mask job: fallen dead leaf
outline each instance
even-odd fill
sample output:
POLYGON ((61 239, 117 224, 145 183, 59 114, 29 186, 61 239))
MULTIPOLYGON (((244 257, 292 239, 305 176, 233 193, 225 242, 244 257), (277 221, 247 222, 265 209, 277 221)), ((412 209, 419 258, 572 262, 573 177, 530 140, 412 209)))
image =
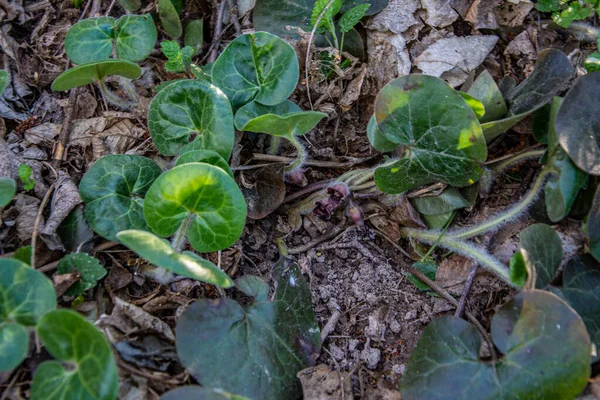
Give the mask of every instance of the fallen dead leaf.
POLYGON ((125 301, 117 297, 114 298, 115 306, 113 313, 117 312, 123 314, 132 320, 142 329, 156 332, 161 334, 171 341, 175 341, 175 336, 170 326, 160 319, 143 310, 143 309, 125 301))
POLYGON ((333 370, 325 364, 321 364, 314 367, 307 368, 297 373, 297 376, 300 380, 302 387, 304 400, 347 400, 353 398, 352 391, 352 383, 348 373, 333 370))

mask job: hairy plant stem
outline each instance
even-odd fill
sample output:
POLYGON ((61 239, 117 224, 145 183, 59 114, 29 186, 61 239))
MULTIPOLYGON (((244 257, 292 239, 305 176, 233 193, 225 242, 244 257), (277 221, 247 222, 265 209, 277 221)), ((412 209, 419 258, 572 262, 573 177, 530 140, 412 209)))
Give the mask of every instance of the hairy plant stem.
POLYGON ((285 167, 284 172, 291 172, 295 171, 302 166, 307 156, 306 151, 304 147, 298 140, 295 136, 291 135, 286 137, 297 150, 297 154, 296 159, 289 164, 289 165, 285 167))
POLYGON ((460 254, 462 254, 475 260, 493 272, 511 286, 515 286, 510 280, 508 268, 499 261, 484 250, 472 244, 452 237, 440 235, 440 232, 415 229, 409 228, 403 228, 400 233, 405 237, 410 239, 414 239, 427 244, 433 244, 437 242, 438 246, 442 247, 460 254))
POLYGON ((487 220, 480 224, 466 230, 461 230, 449 231, 446 236, 455 239, 465 239, 480 235, 490 230, 495 229, 519 215, 529 207, 537 197, 540 190, 548 175, 556 172, 552 169, 544 168, 538 176, 532 187, 523 199, 515 206, 506 211, 495 216, 487 220))
POLYGON ((103 97, 107 102, 116 107, 123 110, 131 110, 132 106, 106 88, 102 80, 97 81, 98 86, 101 93, 103 97))
POLYGON ((270 138, 270 142, 268 154, 275 155, 276 155, 279 149, 280 141, 280 137, 278 136, 271 135, 270 138))
POLYGON ((171 244, 174 250, 178 253, 180 253, 187 242, 187 232, 194 218, 194 214, 190 213, 182 223, 179 228, 176 232, 172 240, 171 244))
POLYGON ((532 150, 520 153, 513 156, 503 161, 492 168, 493 173, 497 174, 506 169, 523 161, 527 159, 538 158, 542 156, 545 152, 545 149, 540 149, 538 150, 532 150))

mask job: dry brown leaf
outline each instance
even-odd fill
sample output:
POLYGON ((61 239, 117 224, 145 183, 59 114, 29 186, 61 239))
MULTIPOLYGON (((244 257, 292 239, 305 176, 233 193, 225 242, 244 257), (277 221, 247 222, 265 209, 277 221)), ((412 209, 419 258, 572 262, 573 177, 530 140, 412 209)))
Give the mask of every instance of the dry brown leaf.
POLYGON ((347 400, 353 398, 352 391, 352 383, 348 373, 333 370, 325 364, 321 364, 314 367, 307 368, 297 373, 297 376, 300 380, 302 387, 304 400, 347 400))
POLYGON ((80 280, 81 276, 77 270, 73 270, 72 272, 65 274, 57 274, 52 277, 57 298, 58 297, 62 296, 71 286, 80 280))
POLYGON ((466 280, 469 274, 473 264, 473 261, 463 256, 457 255, 456 254, 443 260, 439 265, 436 271, 435 283, 446 289, 451 293, 456 294, 462 293, 463 284, 466 280))
POLYGON ((173 341, 175 340, 175 336, 170 326, 160 319, 152 315, 140 308, 117 297, 114 298, 115 304, 115 310, 112 312, 119 312, 125 315, 135 322, 141 329, 154 331, 163 335, 169 340, 173 341))
POLYGON ((342 112, 348 112, 351 108, 353 104, 357 101, 360 95, 362 87, 367 70, 367 64, 362 64, 359 74, 348 84, 348 86, 342 96, 339 103, 342 112))
POLYGON ((427 11, 427 15, 426 22, 429 26, 442 28, 452 24, 458 18, 458 14, 452 7, 449 0, 421 0, 422 5, 427 11))
POLYGON ((506 0, 496 9, 496 13, 498 21, 502 26, 515 27, 521 27, 529 13, 534 8, 534 3, 529 0, 506 0))

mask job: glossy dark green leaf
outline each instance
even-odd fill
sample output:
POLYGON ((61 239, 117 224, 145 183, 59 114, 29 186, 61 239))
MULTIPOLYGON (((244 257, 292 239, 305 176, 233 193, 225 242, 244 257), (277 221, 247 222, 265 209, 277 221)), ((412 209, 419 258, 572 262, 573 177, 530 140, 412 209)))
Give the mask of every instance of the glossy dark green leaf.
POLYGON ((323 118, 327 117, 326 113, 311 111, 301 111, 299 107, 293 102, 287 100, 279 105, 271 106, 266 106, 254 101, 243 106, 236 112, 235 119, 236 128, 242 131, 254 132, 287 137, 302 135, 311 131, 323 118))
MULTIPOLYGON (((435 277, 437 269, 437 264, 434 262, 425 261, 427 262, 417 262, 412 265, 417 270, 425 275, 432 280, 435 280, 435 277)), ((409 273, 406 278, 418 289, 422 291, 432 291, 431 287, 412 274, 409 273)))
POLYGON ((228 160, 232 150, 234 139, 233 115, 229 101, 223 92, 208 82, 199 80, 182 80, 169 85, 159 92, 150 105, 148 117, 150 134, 158 150, 165 155, 176 155, 184 145, 189 144, 191 134, 197 134, 203 149, 216 151, 226 160, 228 160))
POLYGON ((197 386, 185 386, 170 391, 162 395, 159 400, 249 400, 245 397, 235 395, 221 391, 213 390, 197 386))
POLYGON ((401 379, 400 388, 403 400, 422 399, 434 400, 441 399, 463 400, 472 399, 573 399, 584 389, 590 374, 590 359, 591 343, 582 320, 564 301, 549 292, 535 290, 520 293, 497 312, 492 321, 492 336, 497 347, 504 356, 495 362, 479 360, 479 351, 482 339, 476 328, 462 319, 447 316, 435 319, 426 327, 410 357, 406 372, 401 379))
POLYGON ((222 169, 226 172, 233 178, 233 173, 230 167, 224 159, 217 153, 213 151, 209 150, 193 150, 191 151, 183 152, 178 158, 175 164, 177 166, 189 163, 197 162, 206 163, 218 167, 222 169))
POLYGON ((186 235, 193 248, 201 252, 208 252, 222 250, 234 244, 242 233, 246 219, 246 206, 242 193, 234 180, 222 169, 208 164, 200 163, 189 163, 174 168, 162 174, 154 183, 148 191, 144 203, 144 216, 151 229, 159 236, 166 237, 173 235, 184 221, 189 226, 186 235))
POLYGON ((555 122, 555 127, 560 144, 575 164, 581 169, 589 174, 600 175, 600 119, 598 119, 598 111, 600 107, 600 72, 593 72, 582 76, 568 92, 558 112, 555 122))
POLYGON ((146 260, 155 265, 169 270, 177 274, 185 276, 222 287, 227 288, 232 287, 234 284, 227 274, 211 262, 198 256, 193 253, 185 251, 181 254, 176 252, 167 241, 148 232, 137 230, 127 230, 119 233, 118 238, 129 248, 137 253, 146 260))
POLYGON ((81 279, 66 290, 65 294, 71 296, 77 296, 82 294, 87 290, 96 286, 98 281, 104 277, 107 273, 106 269, 102 266, 96 258, 83 253, 72 253, 63 257, 58 264, 57 271, 60 274, 66 274, 70 273, 74 270, 78 271, 81 279))
POLYGON ((102 158, 95 163, 82 178, 79 188, 80 194, 86 205, 85 216, 92 229, 101 236, 112 241, 116 241, 118 232, 128 229, 148 229, 143 213, 143 198, 153 182, 162 172, 158 166, 151 160, 141 156, 131 155, 110 155, 102 158))
POLYGON ((467 93, 480 101, 483 105, 486 113, 481 117, 479 117, 480 122, 483 123, 496 120, 504 116, 507 111, 507 107, 504 99, 498 87, 490 73, 485 69, 472 84, 467 93))
POLYGON ((7 71, 3 70, 0 70, 0 95, 1 95, 7 86, 9 82, 8 81, 8 75, 7 71))
POLYGON ((4 207, 10 203, 16 193, 16 183, 13 179, 4 177, 0 177, 0 208, 4 207))
POLYGON ((455 187, 447 187, 442 193, 436 196, 430 196, 416 197, 411 199, 411 203, 419 213, 426 215, 433 215, 447 213, 462 208, 470 206, 470 204, 460 193, 455 187))
POLYGON ((551 48, 540 52, 533 73, 519 85, 507 93, 507 100, 509 104, 509 114, 503 119, 481 124, 486 139, 488 142, 505 132, 521 120, 546 104, 564 88, 573 75, 573 68, 567 56, 559 50, 551 48))
POLYGON ((593 258, 588 255, 574 257, 570 259, 564 271, 562 292, 566 300, 577 312, 581 317, 585 323, 591 339, 596 346, 600 345, 600 265, 593 258))
POLYGON ((28 246, 23 246, 17 249, 12 257, 13 258, 22 262, 27 265, 31 265, 32 250, 32 246, 30 245, 26 245, 28 246))
POLYGON ((137 79, 141 74, 141 68, 136 64, 125 60, 113 59, 98 61, 79 65, 64 72, 53 81, 51 88, 55 91, 69 90, 73 88, 86 85, 95 82, 102 81, 104 77, 111 75, 118 75, 130 79, 137 79))
POLYGON ((372 147, 381 152, 390 152, 396 149, 398 145, 388 140, 379 129, 374 114, 370 119, 367 126, 367 136, 370 143, 372 147))
POLYGON ((12 370, 20 364, 27 356, 29 337, 28 333, 25 327, 16 323, 4 323, 0 322, 0 372, 12 370))
POLYGON ((404 146, 404 155, 401 159, 389 162, 377 168, 375 172, 375 181, 379 189, 387 193, 400 193, 413 188, 435 182, 444 182, 454 186, 465 186, 473 183, 479 179, 483 172, 482 163, 486 160, 487 150, 480 125, 473 111, 459 94, 439 78, 425 75, 409 75, 391 81, 380 92, 376 100, 375 115, 379 128, 387 140, 404 146))
POLYGON ((600 189, 597 189, 594 197, 592 202, 592 206, 588 216, 587 223, 587 231, 589 239, 589 244, 590 252, 596 260, 600 261, 600 189))
POLYGON ((111 55, 114 47, 118 58, 130 61, 140 61, 146 58, 154 47, 157 37, 156 27, 150 14, 144 15, 126 15, 118 19, 107 17, 88 18, 77 23, 70 28, 65 39, 65 50, 69 58, 76 64, 81 64, 108 59, 111 55))
POLYGON ((543 144, 548 144, 548 134, 551 126, 553 130, 554 124, 554 120, 550 118, 553 110, 554 99, 559 99, 555 101, 561 101, 560 98, 555 97, 551 103, 545 105, 533 113, 532 122, 532 134, 536 141, 543 144))
POLYGON ((94 234, 92 229, 85 218, 84 206, 80 205, 73 209, 65 219, 58 227, 56 232, 59 237, 64 249, 70 252, 90 252, 93 246, 93 242, 94 234))
POLYGON ((536 277, 535 288, 543 288, 550 284, 556 275, 561 262, 563 253, 561 240, 557 233, 549 225, 543 224, 535 224, 528 227, 520 233, 520 250, 528 270, 535 271, 536 277))
POLYGON ((34 326, 44 314, 56 307, 56 302, 54 289, 51 282, 45 275, 38 271, 32 269, 27 265, 15 259, 3 258, 0 261, 0 291, 3 295, 0 298, 0 323, 9 322, 14 322, 28 326, 34 326))
POLYGON ((320 345, 319 327, 312 306, 310 290, 299 269, 290 259, 282 258, 274 267, 272 276, 276 282, 276 291, 273 302, 267 300, 265 283, 249 282, 246 277, 240 285, 246 292, 257 294, 254 303, 244 308, 234 300, 225 297, 215 300, 201 299, 189 306, 180 317, 176 330, 176 342, 179 357, 182 363, 205 388, 217 388, 254 399, 289 399, 301 397, 300 381, 295 377, 298 371, 314 363, 314 357, 319 353, 320 345))
POLYGON ((87 399, 110 400, 116 399, 118 390, 118 374, 116 364, 109 344, 101 332, 76 312, 68 310, 55 310, 44 315, 36 329, 47 351, 57 359, 69 365, 68 371, 58 361, 47 361, 40 364, 36 370, 31 389, 31 399, 57 400, 64 399, 87 399))
POLYGON ((511 282, 519 287, 523 287, 525 284, 528 276, 527 269, 523 255, 521 252, 516 252, 511 258, 509 268, 509 274, 511 282))
POLYGON ((231 42, 214 63, 212 70, 212 83, 223 90, 230 100, 234 111, 253 100, 265 105, 276 105, 285 101, 295 89, 299 76, 299 66, 297 56, 293 49, 288 43, 276 36, 266 32, 258 32, 240 36, 231 42))
POLYGON ((194 49, 194 54, 199 54, 203 44, 203 33, 204 25, 203 20, 199 19, 197 20, 193 20, 188 23, 185 29, 184 42, 185 46, 188 46, 194 49))
POLYGON ((163 27, 165 31, 170 37, 175 38, 179 38, 182 34, 182 27, 178 11, 170 0, 158 0, 158 11, 160 20, 163 27))

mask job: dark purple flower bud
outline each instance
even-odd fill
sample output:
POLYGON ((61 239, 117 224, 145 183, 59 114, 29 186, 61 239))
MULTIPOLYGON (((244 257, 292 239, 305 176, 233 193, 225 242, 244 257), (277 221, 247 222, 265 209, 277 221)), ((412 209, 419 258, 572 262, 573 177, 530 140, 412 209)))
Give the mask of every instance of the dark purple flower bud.
POLYGON ((285 173, 285 180, 290 183, 294 184, 298 186, 303 187, 307 186, 308 182, 306 176, 304 175, 305 169, 300 168, 290 172, 285 173))

